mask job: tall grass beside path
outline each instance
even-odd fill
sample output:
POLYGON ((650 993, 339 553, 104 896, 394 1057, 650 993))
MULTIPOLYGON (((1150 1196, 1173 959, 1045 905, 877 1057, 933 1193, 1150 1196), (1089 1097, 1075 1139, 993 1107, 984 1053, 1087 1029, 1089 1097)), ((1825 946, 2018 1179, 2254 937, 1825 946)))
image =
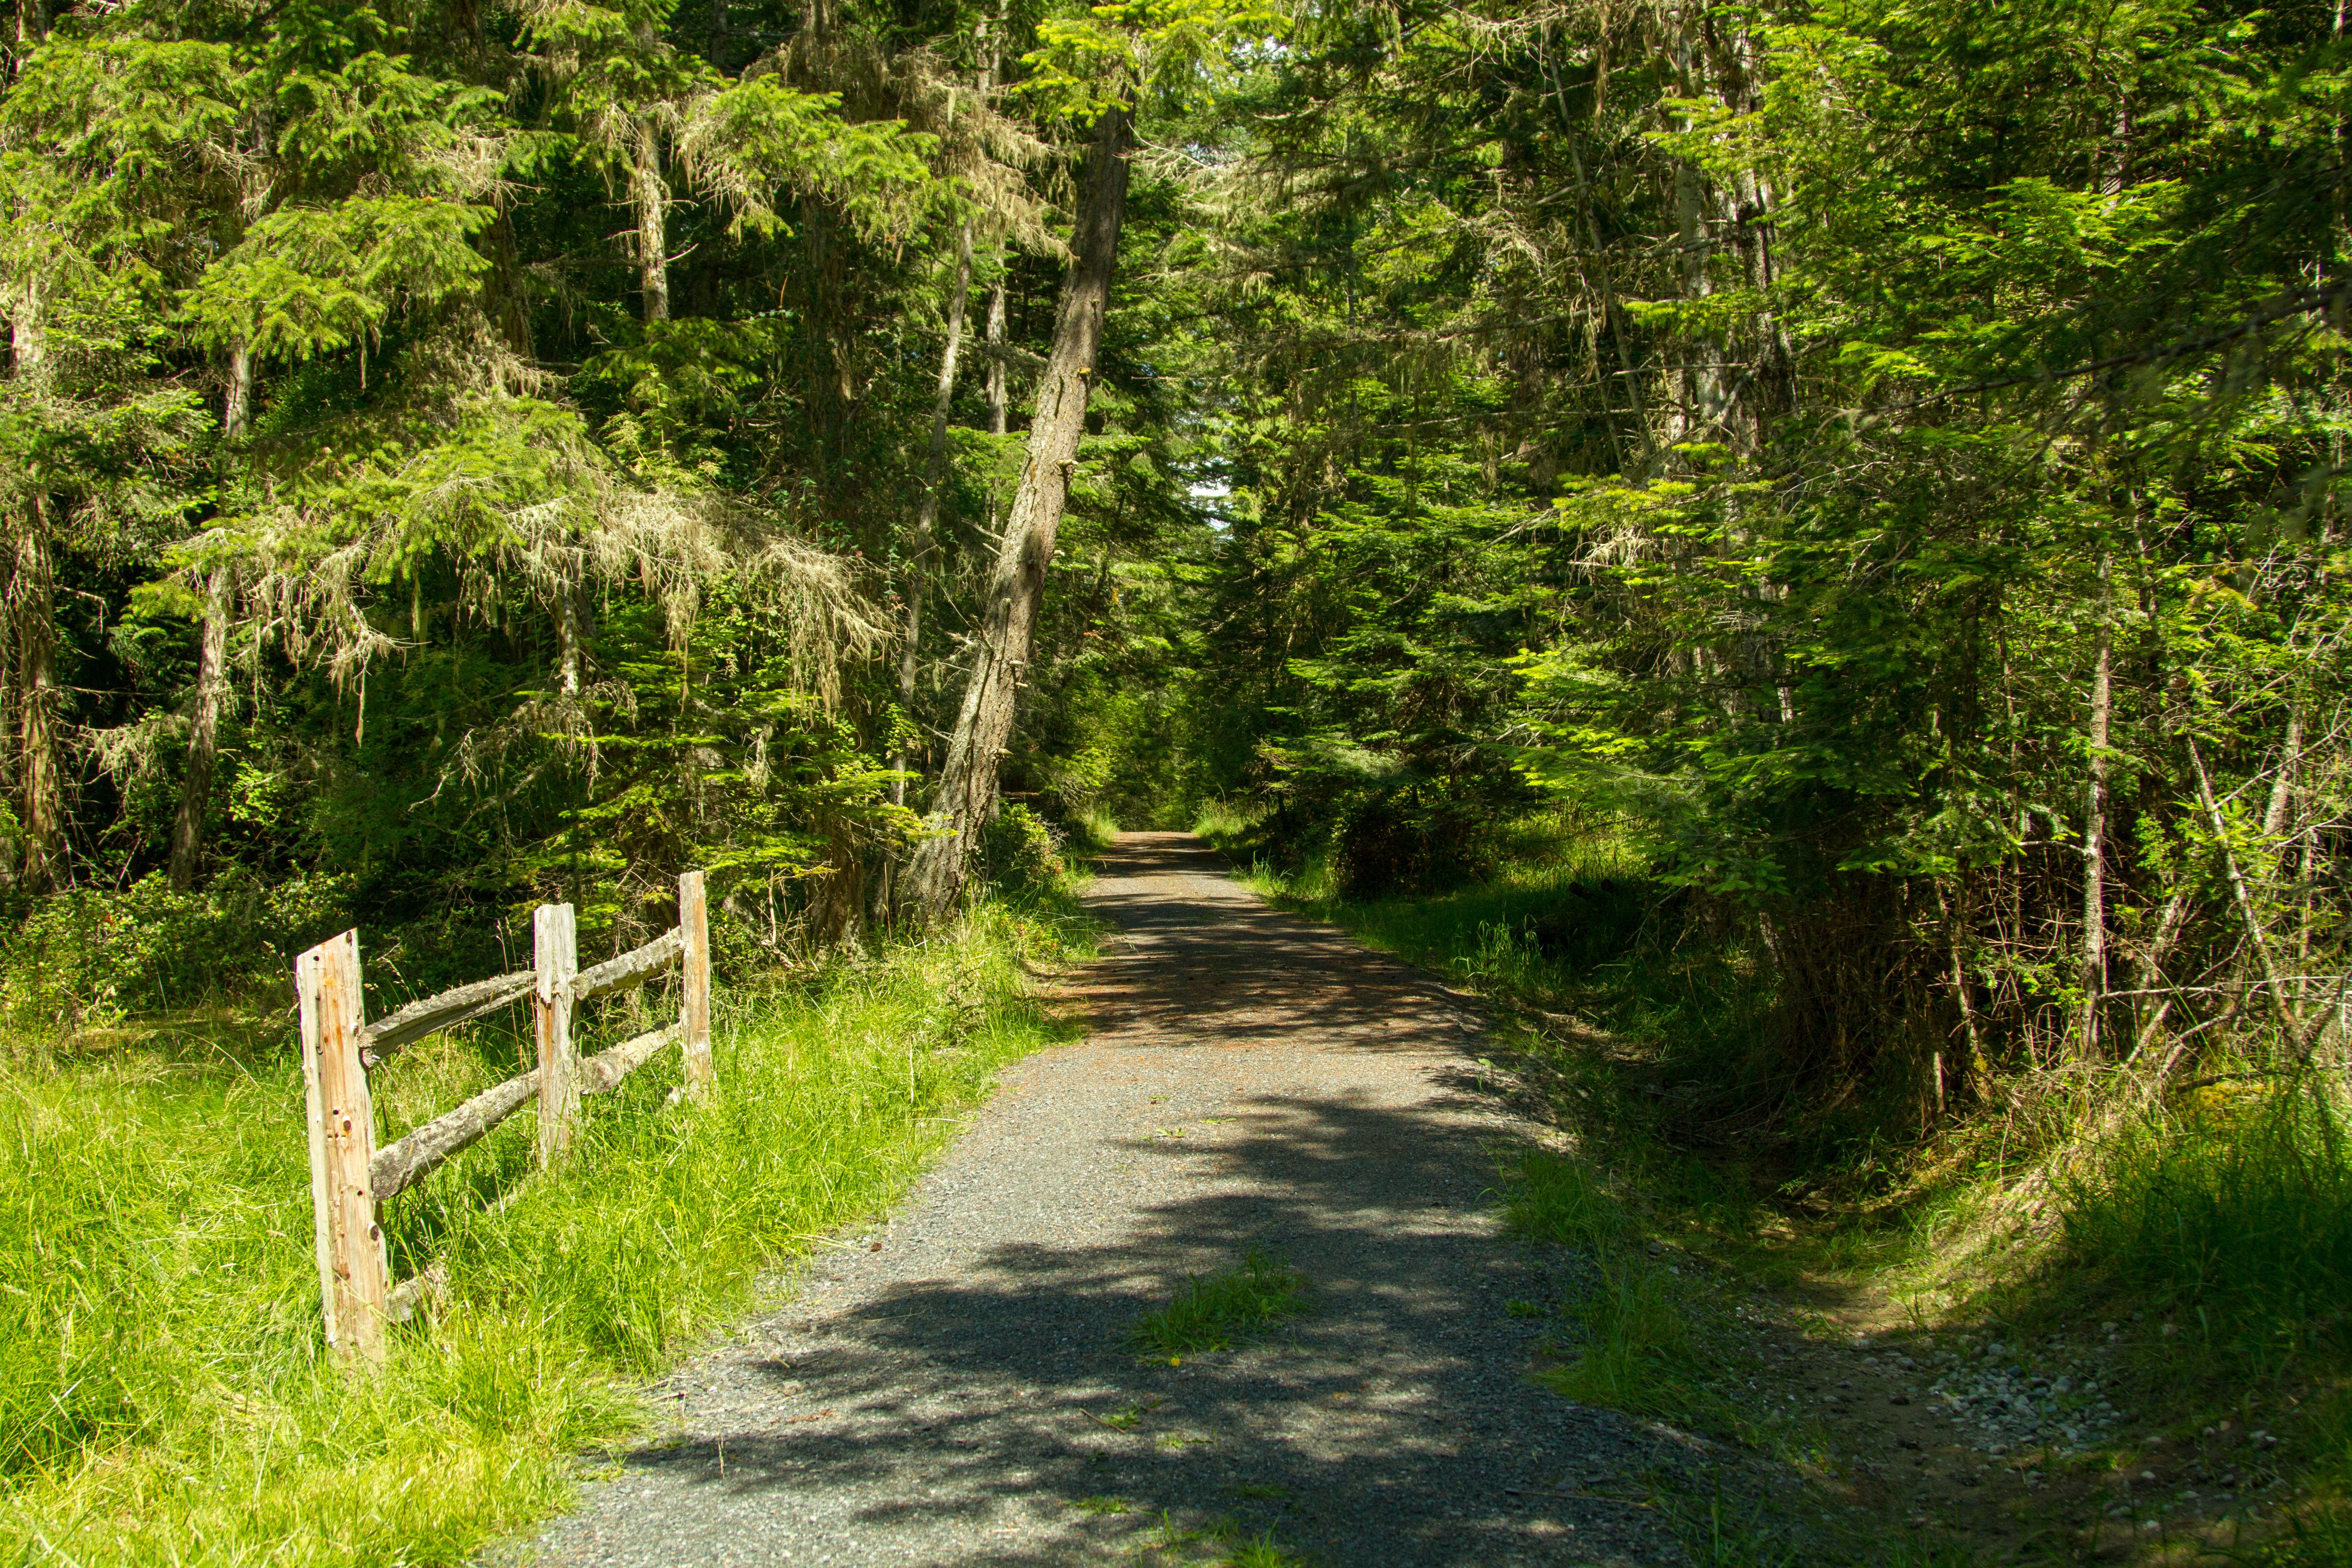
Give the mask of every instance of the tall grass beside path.
MULTIPOLYGON (((840 968, 803 988, 734 1005, 713 1040, 722 1092, 713 1105, 663 1106, 678 1073, 674 1054, 590 1105, 572 1162, 529 1184, 534 1119, 524 1113, 385 1209, 395 1274, 446 1262, 450 1294, 434 1320, 394 1331, 391 1365, 374 1382, 336 1376, 321 1349, 299 1067, 283 1048, 246 1062, 140 1051, 99 1058, 17 1043, 0 1062, 0 1561, 75 1563, 453 1563, 562 1505, 580 1447, 624 1434, 646 1418, 634 1384, 749 1306, 761 1271, 898 1194, 950 1130, 950 1113, 984 1096, 997 1068, 1055 1037, 1020 976, 1023 964, 1070 957, 1076 927, 992 904, 945 937, 840 968)), ((378 1096, 387 1136, 513 1068, 460 1037, 394 1064, 378 1096)))

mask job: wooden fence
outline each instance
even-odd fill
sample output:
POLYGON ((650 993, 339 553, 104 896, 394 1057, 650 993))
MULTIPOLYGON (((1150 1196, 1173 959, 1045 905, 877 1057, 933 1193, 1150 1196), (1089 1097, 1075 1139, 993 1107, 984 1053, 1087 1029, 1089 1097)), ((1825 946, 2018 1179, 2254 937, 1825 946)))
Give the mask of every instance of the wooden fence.
POLYGON ((392 1285, 377 1209, 383 1203, 472 1143, 536 1097, 540 1104, 536 1158, 542 1170, 563 1157, 575 1136, 581 1096, 608 1091, 673 1040, 681 1040, 687 1091, 699 1098, 711 1090, 709 943, 703 873, 688 872, 678 879, 678 926, 650 943, 582 971, 577 963, 575 910, 569 905, 541 905, 535 910, 533 968, 456 987, 372 1022, 365 1020, 357 931, 349 931, 303 952, 296 962, 307 1098, 316 1251, 329 1346, 343 1364, 382 1363, 386 1325, 407 1319, 434 1285, 429 1273, 392 1285), (537 1068, 481 1093, 378 1150, 367 1072, 404 1046, 527 998, 532 1005, 537 1068), (682 965, 680 1019, 583 1060, 574 1051, 571 1026, 575 1006, 591 997, 640 984, 677 962, 682 965))

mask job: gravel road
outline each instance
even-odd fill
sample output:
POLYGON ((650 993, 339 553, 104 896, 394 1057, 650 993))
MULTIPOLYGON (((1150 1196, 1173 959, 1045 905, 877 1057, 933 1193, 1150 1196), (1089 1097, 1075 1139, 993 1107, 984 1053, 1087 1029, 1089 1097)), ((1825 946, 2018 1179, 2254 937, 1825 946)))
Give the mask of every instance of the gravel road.
POLYGON ((1127 834, 1099 860, 1090 904, 1118 929, 1069 991, 1090 1009, 1091 1038, 1024 1061, 890 1220, 822 1251, 793 1282, 787 1306, 661 1386, 677 1415, 541 1539, 541 1560, 568 1564, 1023 1564, 1216 1561, 1262 1535, 1320 1565, 1684 1563, 1636 1478, 1706 1463, 1669 1435, 1547 1394, 1526 1377, 1544 1321, 1508 1313, 1512 1300, 1556 1301, 1577 1260, 1523 1248, 1499 1231, 1492 1193, 1497 1159, 1538 1136, 1481 1089, 1477 1021, 1420 972, 1361 949, 1330 928, 1265 909, 1187 835, 1127 834), (1313 1310, 1261 1342, 1170 1363, 1139 1357, 1127 1331, 1191 1276, 1234 1267, 1254 1245, 1307 1276, 1313 1310))

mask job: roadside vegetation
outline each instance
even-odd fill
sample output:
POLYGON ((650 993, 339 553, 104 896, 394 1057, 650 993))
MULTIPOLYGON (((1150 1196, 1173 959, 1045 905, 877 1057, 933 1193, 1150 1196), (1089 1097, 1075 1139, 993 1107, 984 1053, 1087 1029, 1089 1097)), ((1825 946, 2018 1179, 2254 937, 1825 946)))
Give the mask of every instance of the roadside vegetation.
POLYGON ((1140 1319, 1132 1334, 1136 1346, 1148 1353, 1167 1356, 1172 1365, 1184 1355, 1229 1348, 1237 1339, 1261 1332, 1307 1310, 1306 1281, 1299 1272, 1252 1247, 1239 1268, 1189 1279, 1167 1306, 1140 1319))
MULTIPOLYGON (((1573 1153, 1532 1156, 1507 1172, 1500 1190, 1507 1223, 1528 1237, 1574 1246, 1596 1260, 1591 1289, 1559 1304, 1558 1359, 1540 1375, 1565 1396, 1690 1425, 1833 1481, 1872 1458, 1868 1438, 1756 1392, 1823 1375, 1816 1366, 1774 1379, 1750 1287, 1772 1292, 1784 1346, 1844 1352, 1858 1331, 1885 1349, 1998 1344, 2101 1351, 2130 1417, 2053 1452, 1988 1439, 1988 1463, 2084 1484, 2022 1499, 2021 1512, 2054 1526, 2039 1548, 2058 1562, 2083 1549, 2107 1557, 2155 1504, 2096 1540, 2122 1479, 2154 1463, 2178 1472, 2184 1449, 2242 1457, 2193 1461, 2211 1499, 2227 1473, 2258 1521, 2209 1532, 2176 1529, 2168 1506, 2163 1552, 2278 1564, 2352 1562, 2352 1359, 2344 1305, 2352 1296, 2352 1135, 2340 1073, 2213 1052, 2196 1081, 2167 1085, 2144 1069, 2016 1075, 1996 1102, 1889 1136, 1887 1107, 1860 1094, 1825 1105, 1761 1100, 1741 1068, 1769 1034, 1769 972, 1687 913, 1689 893, 1657 879, 1624 826, 1546 814, 1517 825, 1494 876, 1441 893, 1350 900, 1320 855, 1286 876, 1258 861, 1248 880, 1277 902, 1328 918, 1488 999, 1496 1015, 1496 1065, 1570 1137, 1573 1153)), ((1203 815, 1202 830, 1248 864, 1253 825, 1232 809, 1203 815)), ((1748 1521, 1741 1563, 1800 1550, 1787 1527, 1748 1521)), ((1941 1552, 2007 1547, 1962 1527, 1942 1536, 1941 1552)), ((1887 1561, 1888 1537, 1868 1532, 1848 1543, 1857 1561, 1887 1561)))
MULTIPOLYGON (((581 1449, 659 1423, 640 1384, 752 1305, 757 1283, 839 1226, 878 1211, 903 1189, 1007 1062, 1056 1037, 1024 973, 1084 955, 1086 928, 1051 898, 986 903, 939 935, 768 984, 723 984, 714 1050, 722 1090, 710 1105, 663 1105, 678 1075, 674 1054, 592 1108, 573 1162, 534 1177, 528 1112, 392 1204, 386 1230, 396 1275, 439 1263, 449 1290, 429 1319, 395 1331, 390 1367, 357 1384, 327 1366, 319 1331, 300 1072, 281 1016, 166 1018, 48 1038, 10 1036, 0 1061, 0 1557, 17 1563, 284 1562, 307 1563, 454 1563, 551 1512, 570 1491, 581 1449)), ((384 1068, 376 1103, 389 1134, 507 1074, 528 1041, 479 1024, 384 1068)))

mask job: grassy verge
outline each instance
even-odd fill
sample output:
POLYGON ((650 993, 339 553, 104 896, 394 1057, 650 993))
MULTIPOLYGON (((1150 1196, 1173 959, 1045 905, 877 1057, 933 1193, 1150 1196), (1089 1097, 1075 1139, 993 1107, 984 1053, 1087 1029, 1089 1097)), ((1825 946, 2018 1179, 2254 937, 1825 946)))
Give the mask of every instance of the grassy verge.
MULTIPOLYGON (((727 997, 714 1047, 723 1093, 713 1106, 665 1108, 676 1061, 654 1064, 589 1109, 576 1161, 525 1185, 532 1131, 528 1112, 387 1207, 386 1235, 399 1274, 431 1258, 447 1263, 451 1296, 433 1321, 399 1331, 391 1366, 373 1385, 346 1383, 322 1366, 299 1068, 283 1044, 243 1054, 212 1036, 164 1037, 99 1050, 14 1043, 0 1068, 0 1558, 21 1563, 454 1563, 562 1504, 577 1449, 645 1420, 632 1385, 749 1305, 760 1273, 831 1227, 878 1209, 900 1192, 1002 1065, 1049 1041, 1056 1030, 1028 998, 1022 966, 1068 956, 1080 929, 1066 918, 986 905, 950 935, 846 966, 779 994, 727 997)), ((377 1100, 388 1135, 511 1071, 515 1041, 476 1028, 388 1068, 377 1100)))
MULTIPOLYGON (((1356 901, 1340 897, 1329 866, 1313 859, 1286 874, 1255 864, 1254 887, 1502 1002, 1496 1049, 1575 1140, 1580 1158, 1514 1173, 1509 1217, 1526 1234, 1577 1244, 1598 1259, 1596 1288, 1562 1305, 1561 1360, 1544 1375, 1560 1393, 1737 1438, 1825 1479, 1866 1474, 1866 1429, 1804 1418, 1808 1388, 1843 1386, 1844 1373, 1797 1366, 1811 1347, 1840 1355, 1864 1321, 1956 1386, 1956 1352, 2058 1379, 2090 1361, 2130 1415, 2057 1451, 1989 1440, 1973 1460, 2027 1489, 2011 1514, 2042 1509, 2049 1549, 2245 1563, 2352 1563, 2352 1528, 2344 1503, 2352 1464, 2352 1124, 2341 1078, 2246 1076, 2183 1095, 2152 1096, 2133 1080, 2008 1083, 2006 1099, 1906 1140, 1860 1116, 1784 1117, 1759 1064, 1770 981, 1738 943, 1676 913, 1675 891, 1647 882, 1640 846, 1547 818, 1516 827, 1489 881, 1442 894, 1356 901), (2256 1521, 2200 1534, 2182 1526, 2219 1494, 2256 1521), (1782 1334, 1761 1332, 1749 1303, 1759 1284, 1780 1292, 1782 1334), (1777 1371, 1788 1399, 1759 1402, 1777 1371), (2115 1533, 2154 1531, 2126 1551, 2115 1533)), ((1818 1540, 1791 1559, 1706 1500, 1666 1499, 1704 1562, 1828 1561, 1818 1540)), ((1229 812, 1200 827, 1244 865, 1252 862, 1248 821, 1229 812)), ((1920 1542, 1858 1538, 1832 1555, 1917 1561, 1920 1542)))

